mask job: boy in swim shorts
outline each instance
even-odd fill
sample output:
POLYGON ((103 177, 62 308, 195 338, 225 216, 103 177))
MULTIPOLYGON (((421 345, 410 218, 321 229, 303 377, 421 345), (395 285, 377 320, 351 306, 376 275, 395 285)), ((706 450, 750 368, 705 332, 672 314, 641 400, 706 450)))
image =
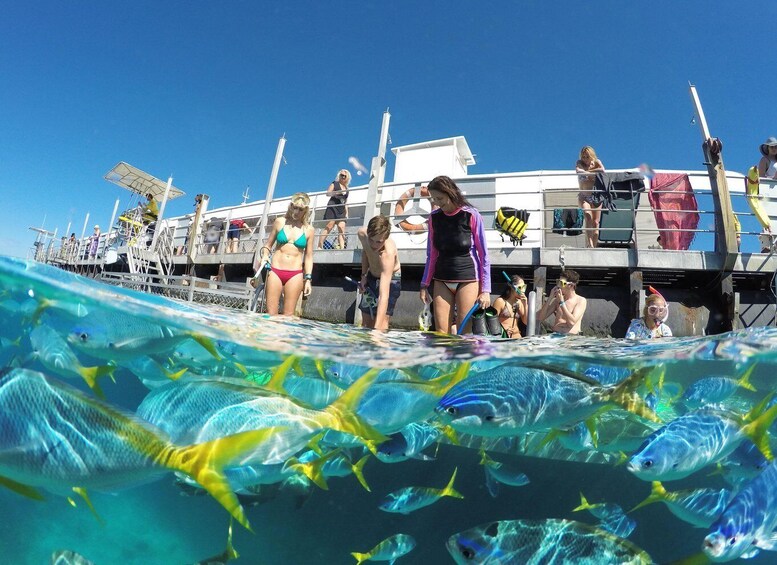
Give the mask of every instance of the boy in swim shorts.
POLYGON ((386 216, 378 215, 370 220, 366 229, 362 227, 357 232, 362 248, 361 270, 362 274, 359 283, 362 298, 359 307, 362 312, 363 326, 386 331, 401 291, 401 268, 396 246, 390 237, 391 225, 386 216))

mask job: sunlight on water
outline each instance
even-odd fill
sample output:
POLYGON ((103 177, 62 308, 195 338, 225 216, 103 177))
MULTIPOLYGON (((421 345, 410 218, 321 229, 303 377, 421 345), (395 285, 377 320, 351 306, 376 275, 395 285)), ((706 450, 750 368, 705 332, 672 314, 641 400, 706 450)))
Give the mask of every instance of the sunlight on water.
MULTIPOLYGON (((572 512, 584 495, 590 503, 608 502, 629 511, 651 493, 650 479, 639 479, 623 463, 653 431, 704 404, 742 416, 775 390, 777 329, 761 328, 710 337, 638 342, 610 339, 548 336, 512 341, 452 337, 409 331, 371 332, 349 326, 252 314, 210 306, 186 304, 106 285, 38 264, 0 258, 0 355, 5 373, 2 382, 39 383, 41 394, 55 394, 28 418, 37 418, 69 394, 68 384, 84 392, 55 415, 78 428, 77 403, 101 393, 108 404, 152 421, 152 433, 181 445, 208 441, 246 429, 275 425, 308 426, 241 457, 241 464, 277 469, 278 478, 258 488, 226 472, 256 533, 235 526, 233 542, 245 563, 354 563, 351 552, 365 553, 393 534, 411 534, 417 545, 398 563, 452 563, 446 544, 451 536, 497 520, 573 520, 599 526, 601 518, 587 511, 572 512), (599 406, 507 434, 497 406, 521 390, 491 388, 470 390, 465 387, 506 367, 515 372, 519 366, 531 376, 546 369, 583 387, 599 406), (370 454, 362 470, 369 492, 353 477, 353 465, 371 452, 351 435, 327 432, 319 443, 332 460, 324 472, 329 491, 320 489, 284 462, 296 454, 301 468, 318 458, 307 447, 320 428, 344 425, 350 431, 382 438, 419 422, 432 435, 426 445, 397 465, 370 454), (465 498, 444 496, 430 506, 405 515, 377 509, 389 493, 411 486, 444 488, 457 468, 454 488, 465 498), (340 410, 317 416, 355 382, 368 384, 357 410, 362 425, 340 410), (472 429, 455 399, 459 396, 484 399, 496 414, 472 429), (272 418, 241 410, 256 393, 277 408, 272 418), (283 385, 290 398, 249 384, 266 385, 278 373, 287 374, 283 385), (692 393, 702 377, 726 377, 717 389, 692 393), (202 422, 201 417, 223 398, 231 399, 224 410, 202 422), (379 370, 374 383, 357 380, 372 368, 379 370), (440 425, 449 421, 458 434, 440 425)), ((168 468, 125 473, 106 487, 93 475, 101 473, 84 456, 82 474, 67 486, 87 486, 94 513, 79 495, 51 488, 46 468, 66 440, 52 441, 50 426, 21 446, 12 443, 27 432, 0 432, 0 476, 38 487, 45 500, 34 500, 0 489, 0 550, 16 563, 45 563, 56 549, 72 549, 95 563, 193 563, 225 552, 229 513, 197 486, 178 483, 168 468), (12 461, 31 444, 49 443, 48 463, 14 472, 12 461)), ((697 553, 709 528, 697 528, 673 516, 664 504, 652 504, 628 514, 637 526, 627 539, 660 563, 697 553)), ((677 480, 663 481, 667 490, 740 488, 755 475, 729 456, 677 480)), ((0 411, 15 411, 15 389, 0 384, 0 411)), ((102 417, 78 432, 87 436, 105 423, 102 417)), ((549 419, 552 411, 547 399, 539 411, 549 419)), ((772 555, 765 552, 751 561, 766 563, 772 555)), ((409 439, 399 452, 412 452, 409 439)), ((118 457, 107 449, 99 455, 118 457)), ((563 526, 577 536, 576 526, 563 526)))

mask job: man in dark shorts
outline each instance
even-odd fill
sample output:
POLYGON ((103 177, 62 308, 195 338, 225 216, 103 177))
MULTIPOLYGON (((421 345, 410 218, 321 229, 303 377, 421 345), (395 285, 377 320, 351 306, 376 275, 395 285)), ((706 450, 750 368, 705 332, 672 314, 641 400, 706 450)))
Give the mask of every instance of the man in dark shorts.
POLYGON ((367 228, 360 228, 357 233, 362 246, 362 274, 359 284, 360 289, 363 294, 359 307, 362 312, 364 327, 382 330, 388 330, 390 320, 401 291, 401 268, 395 243, 390 239, 391 224, 385 216, 380 215, 372 218, 369 222, 367 228))

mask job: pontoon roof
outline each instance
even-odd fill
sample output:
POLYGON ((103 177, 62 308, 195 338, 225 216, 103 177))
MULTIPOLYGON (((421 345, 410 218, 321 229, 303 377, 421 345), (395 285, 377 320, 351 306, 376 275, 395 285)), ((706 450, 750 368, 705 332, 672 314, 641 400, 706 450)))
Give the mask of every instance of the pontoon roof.
MULTIPOLYGON (((167 183, 158 179, 143 171, 124 162, 120 162, 104 176, 105 180, 111 182, 142 196, 151 193, 155 199, 161 201, 164 195, 167 183)), ((171 186, 168 196, 168 201, 186 194, 183 191, 173 186, 171 186)))

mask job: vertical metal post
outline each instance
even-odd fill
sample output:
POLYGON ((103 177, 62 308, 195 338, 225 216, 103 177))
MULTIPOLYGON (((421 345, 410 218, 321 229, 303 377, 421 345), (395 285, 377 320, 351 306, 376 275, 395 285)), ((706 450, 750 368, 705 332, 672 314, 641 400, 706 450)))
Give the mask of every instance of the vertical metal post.
POLYGON ((169 176, 156 222, 156 226, 152 240, 151 249, 156 251, 156 243, 158 238, 161 231, 161 222, 163 218, 164 213, 169 194, 173 180, 173 176, 169 176))
MULTIPOLYGON (((84 241, 85 234, 89 220, 90 214, 91 213, 87 212, 84 222, 81 235, 79 241, 78 250, 78 254, 77 258, 81 258, 84 254, 82 253, 84 241)), ((88 254, 88 248, 87 251, 88 254)))
POLYGON ((388 109, 384 112, 382 123, 378 152, 377 156, 373 158, 371 168, 363 222, 363 226, 366 227, 370 219, 377 214, 379 201, 378 194, 384 182, 385 177, 386 163, 385 155, 388 142, 389 126, 391 116, 388 109))
POLYGON ((284 133, 279 140, 273 165, 268 185, 264 203, 264 207, 259 227, 259 243, 255 251, 253 262, 254 271, 258 270, 259 266, 258 264, 261 248, 264 244, 269 208, 272 202, 279 169, 283 156, 283 152, 285 147, 286 139, 284 133))
POLYGON ((695 86, 689 83, 690 94, 694 104, 696 116, 703 140, 703 148, 705 155, 705 162, 710 180, 716 223, 715 251, 724 257, 724 271, 732 271, 737 257, 736 232, 734 226, 734 216, 723 162, 721 146, 711 137, 706 120, 695 86))
POLYGON ((527 321, 527 337, 530 336, 536 335, 536 318, 537 306, 536 308, 537 293, 534 291, 530 291, 527 297, 527 306, 528 310, 527 321))

